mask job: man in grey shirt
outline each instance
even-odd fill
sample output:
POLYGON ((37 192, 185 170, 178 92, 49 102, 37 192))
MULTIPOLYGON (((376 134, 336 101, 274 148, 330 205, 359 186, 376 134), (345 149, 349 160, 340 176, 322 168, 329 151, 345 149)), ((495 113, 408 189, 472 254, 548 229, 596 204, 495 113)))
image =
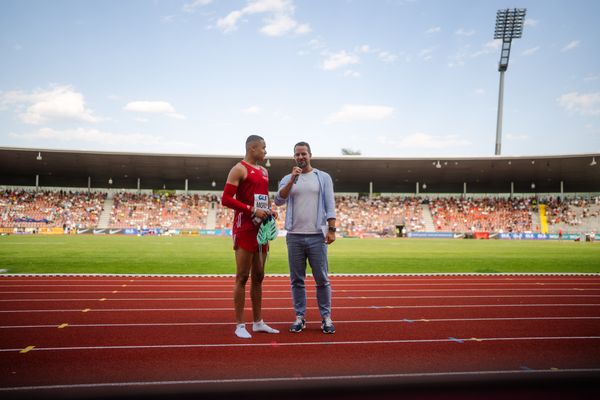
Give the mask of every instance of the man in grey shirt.
POLYGON ((280 205, 287 204, 285 224, 292 293, 296 319, 289 330, 294 333, 300 333, 305 327, 306 299, 305 280, 307 259, 310 264, 316 284, 317 300, 322 321, 321 328, 324 334, 332 334, 336 332, 331 317, 331 290, 328 273, 327 245, 335 241, 336 217, 333 184, 330 175, 311 166, 311 146, 305 142, 299 142, 294 147, 294 156, 297 166, 293 167, 291 174, 286 175, 281 181, 275 199, 275 204, 280 205))

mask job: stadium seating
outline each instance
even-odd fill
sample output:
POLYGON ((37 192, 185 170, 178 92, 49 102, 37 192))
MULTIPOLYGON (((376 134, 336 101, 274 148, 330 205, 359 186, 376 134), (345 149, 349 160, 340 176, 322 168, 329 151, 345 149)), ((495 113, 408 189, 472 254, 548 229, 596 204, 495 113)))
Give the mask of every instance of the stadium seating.
POLYGON ((109 228, 160 228, 169 229, 173 228, 194 229, 205 227, 209 209, 209 204, 213 199, 208 195, 183 195, 119 193, 113 196, 113 204, 109 228))
POLYGON ((514 198, 510 199, 496 198, 438 198, 430 201, 430 208, 434 221, 436 231, 463 232, 532 232, 532 212, 531 199, 525 198, 514 198))
MULTIPOLYGON (((537 200, 545 205, 546 217, 550 233, 596 232, 600 226, 600 197, 561 199, 556 197, 540 198, 515 197, 511 198, 495 197, 472 198, 466 197, 448 197, 380 196, 372 198, 350 195, 338 195, 336 199, 337 223, 340 234, 347 236, 395 236, 397 225, 403 225, 407 232, 431 231, 450 232, 539 232, 537 200)), ((232 210, 221 205, 219 194, 156 194, 121 192, 112 195, 112 209, 110 201, 106 202, 105 216, 110 229, 136 228, 189 229, 226 229, 231 227, 234 214, 232 210)), ((26 229, 46 227, 67 229, 97 227, 108 193, 69 191, 29 191, 20 189, 0 190, 0 227, 26 229)), ((285 210, 285 206, 275 208, 279 214, 278 225, 280 230, 284 230, 285 210)))
POLYGON ((48 191, 5 190, 0 192, 0 226, 7 228, 17 227, 22 228, 61 227, 67 230, 73 228, 93 227, 97 225, 99 215, 102 210, 104 201, 107 193, 90 192, 48 191))

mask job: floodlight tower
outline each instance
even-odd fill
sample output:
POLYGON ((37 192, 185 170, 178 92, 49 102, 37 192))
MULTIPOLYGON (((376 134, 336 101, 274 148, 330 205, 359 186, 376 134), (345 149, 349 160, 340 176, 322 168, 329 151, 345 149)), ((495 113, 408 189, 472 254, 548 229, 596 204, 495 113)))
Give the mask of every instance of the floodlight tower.
POLYGON ((525 8, 519 9, 514 9, 505 9, 497 11, 494 39, 502 39, 502 47, 500 60, 498 69, 500 73, 500 79, 496 138, 495 155, 500 155, 501 151, 502 122, 503 108, 504 74, 508 67, 512 39, 522 38, 523 25, 526 12, 525 8))

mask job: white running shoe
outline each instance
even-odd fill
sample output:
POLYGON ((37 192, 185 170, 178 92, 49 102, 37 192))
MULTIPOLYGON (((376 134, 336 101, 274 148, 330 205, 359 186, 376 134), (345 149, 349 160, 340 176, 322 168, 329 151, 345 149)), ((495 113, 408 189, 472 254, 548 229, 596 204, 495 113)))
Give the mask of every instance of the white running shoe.
POLYGON ((252 337, 250 333, 247 330, 245 326, 245 324, 237 324, 236 326, 235 335, 240 338, 245 339, 249 339, 252 337))
POLYGON ((262 320, 261 321, 253 323, 253 329, 252 327, 253 332, 263 332, 273 334, 278 334, 279 330, 274 329, 269 326, 262 320))

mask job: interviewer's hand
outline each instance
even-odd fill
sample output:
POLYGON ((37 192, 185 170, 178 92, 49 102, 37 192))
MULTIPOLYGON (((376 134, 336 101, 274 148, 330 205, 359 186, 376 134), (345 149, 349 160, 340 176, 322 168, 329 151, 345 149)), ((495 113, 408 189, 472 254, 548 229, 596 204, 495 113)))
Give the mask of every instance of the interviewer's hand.
POLYGON ((295 165, 292 169, 291 176, 291 180, 294 181, 296 180, 298 176, 302 173, 302 169, 300 167, 296 166, 295 165))
POLYGON ((336 240, 336 236, 335 232, 330 232, 328 231, 326 236, 325 238, 325 242, 326 244, 330 244, 334 242, 336 240))

